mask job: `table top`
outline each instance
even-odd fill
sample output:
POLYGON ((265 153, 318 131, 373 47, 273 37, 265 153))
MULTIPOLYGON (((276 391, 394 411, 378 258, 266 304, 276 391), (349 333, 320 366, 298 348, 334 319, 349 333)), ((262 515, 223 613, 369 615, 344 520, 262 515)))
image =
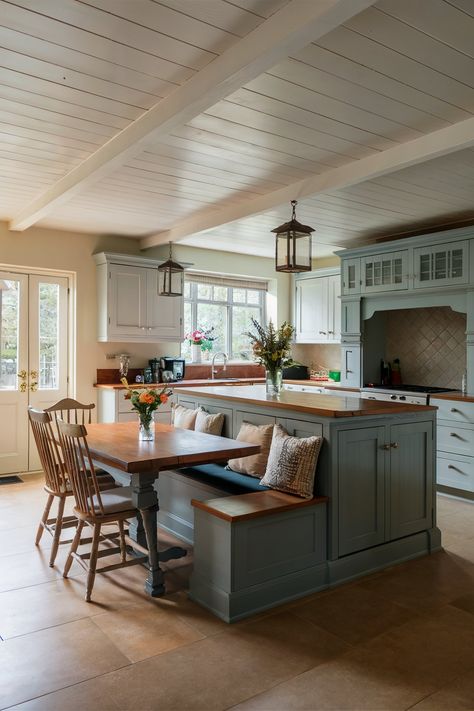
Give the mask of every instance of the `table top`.
POLYGON ((170 425, 155 423, 155 441, 140 441, 138 437, 138 422, 124 422, 120 423, 92 424, 87 425, 87 439, 90 451, 94 460, 130 473, 155 471, 171 467, 181 467, 221 461, 236 457, 242 457, 259 453, 260 446, 227 438, 176 428, 170 425))

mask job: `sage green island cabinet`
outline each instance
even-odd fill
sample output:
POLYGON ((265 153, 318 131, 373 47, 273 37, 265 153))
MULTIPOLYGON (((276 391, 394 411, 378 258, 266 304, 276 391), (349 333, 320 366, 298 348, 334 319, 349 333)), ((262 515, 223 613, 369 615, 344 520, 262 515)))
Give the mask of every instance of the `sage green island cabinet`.
MULTIPOLYGON (((243 421, 258 424, 280 423, 292 436, 322 435, 324 440, 316 471, 315 497, 325 497, 325 505, 298 511, 302 524, 295 514, 282 514, 242 521, 213 512, 211 495, 205 506, 201 503, 189 529, 194 526, 193 536, 196 562, 191 584, 191 596, 225 619, 232 619, 381 569, 441 549, 441 535, 436 523, 435 474, 436 430, 436 411, 435 407, 365 400, 353 396, 316 394, 283 390, 278 399, 268 398, 264 386, 255 386, 176 388, 177 400, 187 407, 201 407, 213 413, 221 411, 225 414, 225 432, 236 438, 243 421), (255 589, 252 582, 256 577, 249 569, 247 582, 241 577, 249 556, 263 572, 272 560, 273 578, 255 589), (246 601, 234 616, 221 606, 223 599, 237 605, 235 596, 246 601), (229 566, 225 591, 217 582, 225 560, 229 566), (232 588, 234 565, 239 569, 239 591, 232 588), (239 549, 240 541, 252 541, 252 549, 239 549), (299 525, 312 532, 301 538, 299 525), (284 549, 286 558, 280 558, 284 549)), ((162 511, 168 528, 179 535, 179 530, 173 528, 173 511, 162 511)), ((262 494, 245 494, 248 499, 262 494)))

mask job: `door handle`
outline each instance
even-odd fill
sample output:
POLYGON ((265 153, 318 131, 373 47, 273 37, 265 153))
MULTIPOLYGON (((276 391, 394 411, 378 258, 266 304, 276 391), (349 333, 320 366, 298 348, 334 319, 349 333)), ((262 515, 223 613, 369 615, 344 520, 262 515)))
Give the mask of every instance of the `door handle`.
POLYGON ((27 379, 28 375, 26 370, 22 369, 18 374, 17 372, 17 376, 21 381, 19 387, 20 392, 26 392, 27 388, 27 379))
POLYGON ((30 370, 30 379, 31 377, 30 384, 30 391, 35 393, 38 389, 38 384, 37 380, 38 376, 38 371, 34 370, 30 370))

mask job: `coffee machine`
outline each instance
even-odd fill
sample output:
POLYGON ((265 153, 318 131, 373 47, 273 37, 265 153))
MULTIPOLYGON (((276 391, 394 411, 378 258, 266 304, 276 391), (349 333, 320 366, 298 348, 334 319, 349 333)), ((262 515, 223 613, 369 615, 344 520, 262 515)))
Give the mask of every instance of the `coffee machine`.
POLYGON ((183 358, 169 357, 160 357, 160 381, 165 382, 175 382, 184 378, 185 370, 185 361, 183 358))

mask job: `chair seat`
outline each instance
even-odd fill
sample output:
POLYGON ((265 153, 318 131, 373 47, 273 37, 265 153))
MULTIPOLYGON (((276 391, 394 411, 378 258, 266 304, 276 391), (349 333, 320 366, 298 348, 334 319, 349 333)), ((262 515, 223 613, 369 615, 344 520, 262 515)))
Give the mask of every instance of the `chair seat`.
MULTIPOLYGON (((132 487, 116 487, 118 488, 103 490, 100 494, 105 515, 127 511, 134 510, 135 508, 132 501, 132 487)), ((94 495, 92 500, 95 512, 99 516, 102 514, 96 495, 94 495)))

